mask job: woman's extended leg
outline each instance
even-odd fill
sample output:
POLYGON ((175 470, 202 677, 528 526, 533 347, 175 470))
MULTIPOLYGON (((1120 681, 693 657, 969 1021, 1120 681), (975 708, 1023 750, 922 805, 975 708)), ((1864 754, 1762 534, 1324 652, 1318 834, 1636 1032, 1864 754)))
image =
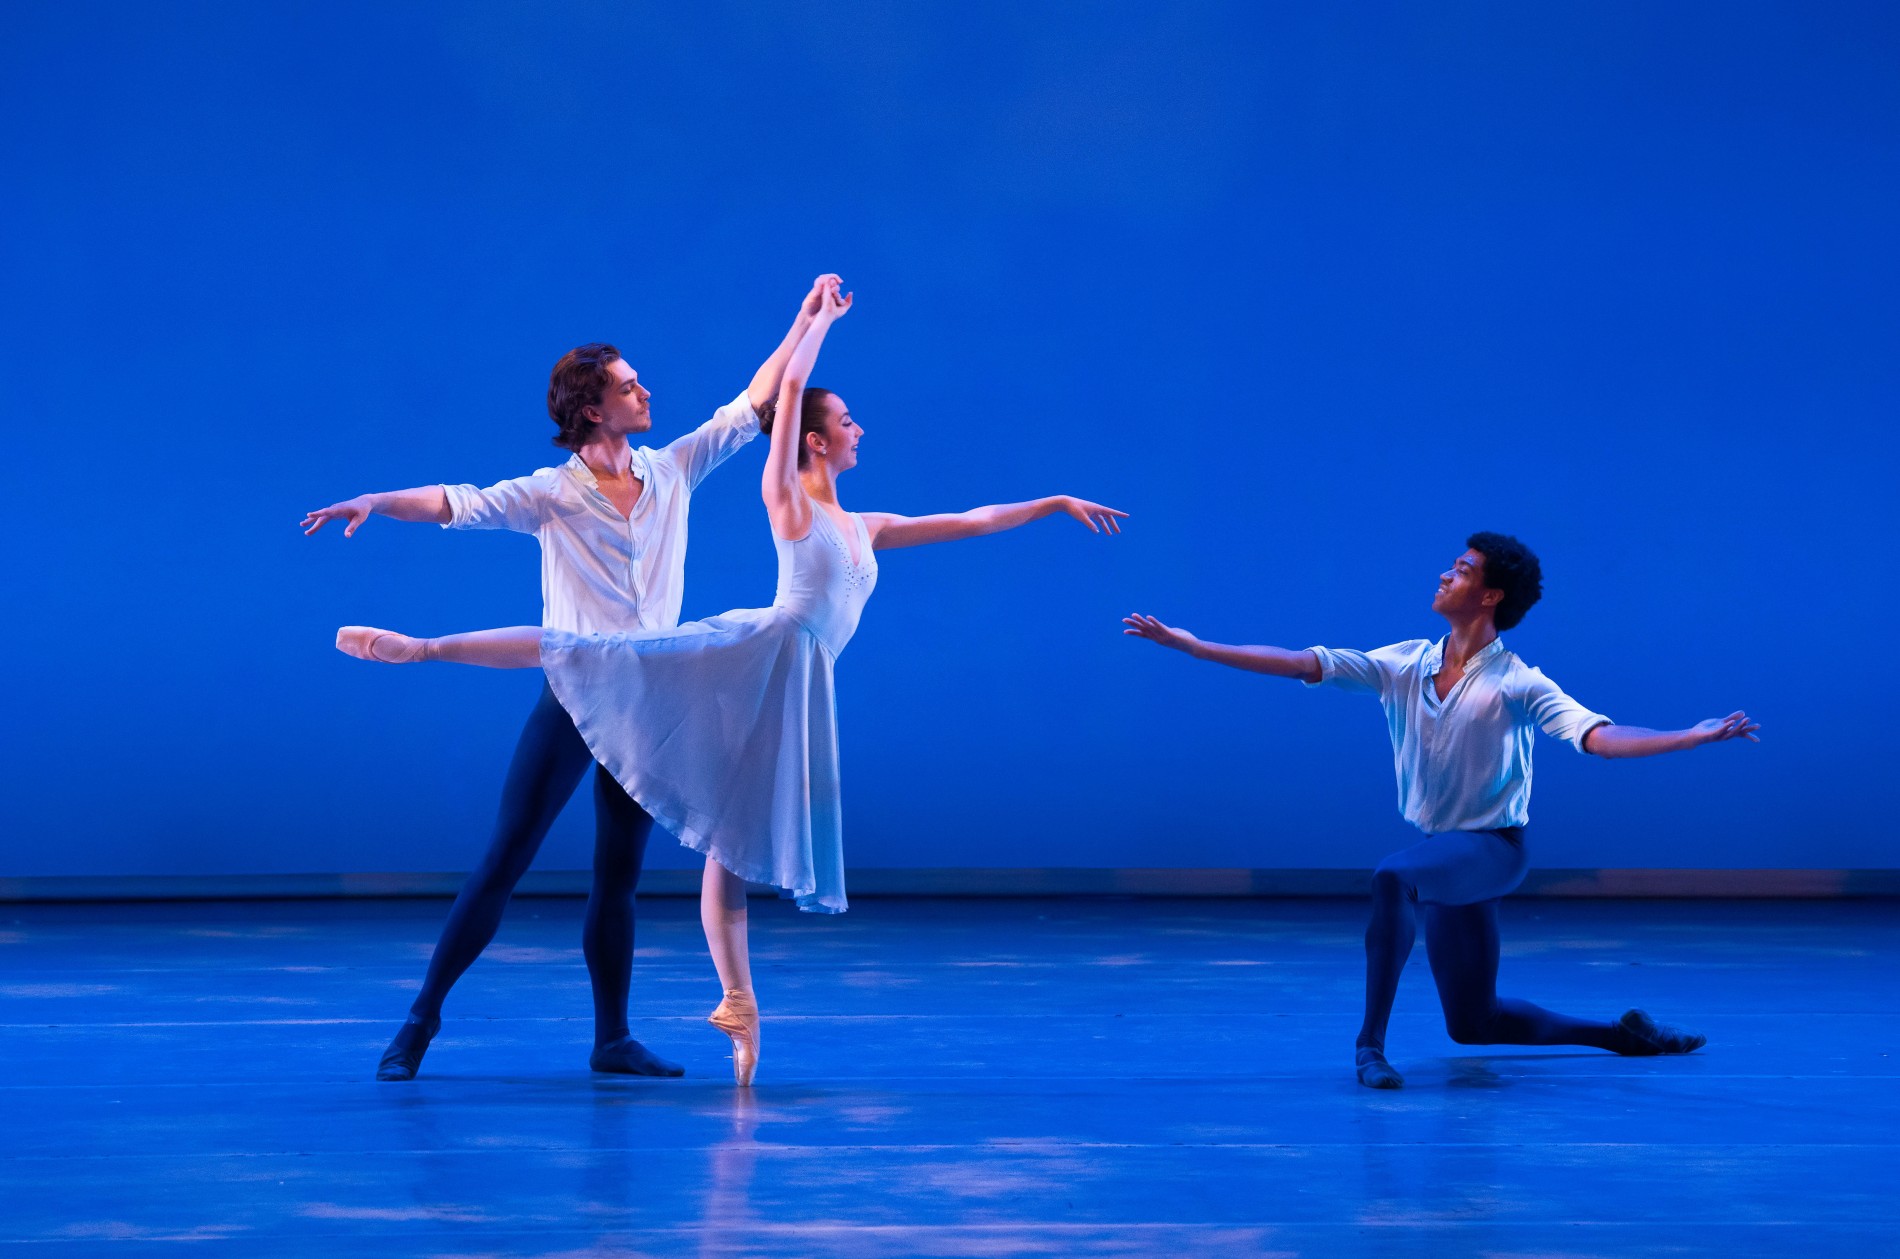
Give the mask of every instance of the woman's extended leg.
POLYGON ((725 996, 708 1020, 732 1039, 735 1080, 741 1085, 750 1085, 759 1055, 759 1017, 749 964, 746 882, 708 856, 702 879, 701 911, 702 925, 725 996))
POLYGON ((543 632, 540 627, 522 626, 421 639, 391 631, 362 626, 345 626, 337 631, 336 649, 359 658, 382 663, 410 663, 426 661, 444 661, 493 668, 540 668, 540 646, 543 632))

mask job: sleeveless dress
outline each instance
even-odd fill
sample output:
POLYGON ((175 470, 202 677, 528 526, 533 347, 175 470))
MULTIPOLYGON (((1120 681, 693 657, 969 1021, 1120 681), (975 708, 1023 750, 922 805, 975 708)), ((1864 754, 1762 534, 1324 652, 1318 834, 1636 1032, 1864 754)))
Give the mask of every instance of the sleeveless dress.
POLYGON ((814 503, 810 531, 798 542, 776 538, 778 588, 772 607, 734 611, 664 631, 582 635, 560 630, 544 630, 540 656, 548 682, 593 754, 635 800, 682 843, 749 881, 774 886, 805 910, 838 914, 845 909, 839 759, 833 683, 834 660, 851 638, 878 575, 871 540, 860 516, 849 514, 862 560, 856 564, 832 517, 814 503))

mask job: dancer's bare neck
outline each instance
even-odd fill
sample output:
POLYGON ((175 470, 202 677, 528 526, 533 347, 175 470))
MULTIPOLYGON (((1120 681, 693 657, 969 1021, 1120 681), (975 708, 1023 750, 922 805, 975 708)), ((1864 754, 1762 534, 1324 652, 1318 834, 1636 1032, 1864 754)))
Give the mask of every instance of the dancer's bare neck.
POLYGON ((615 434, 603 436, 585 443, 577 454, 597 478, 612 480, 627 477, 631 470, 631 447, 624 435, 615 434))
POLYGON ((806 494, 816 502, 834 508, 839 506, 836 479, 829 465, 816 460, 800 471, 800 479, 806 494))
POLYGON ((1483 616, 1466 620, 1449 620, 1450 626, 1445 648, 1445 658, 1456 663, 1460 668, 1498 637, 1493 618, 1488 612, 1483 616))

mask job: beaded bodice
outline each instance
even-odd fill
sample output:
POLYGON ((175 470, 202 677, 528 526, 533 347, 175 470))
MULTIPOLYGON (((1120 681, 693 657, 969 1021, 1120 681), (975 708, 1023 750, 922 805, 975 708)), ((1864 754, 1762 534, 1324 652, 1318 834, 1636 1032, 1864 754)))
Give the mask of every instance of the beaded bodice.
POLYGON ((841 652, 855 631, 864 605, 875 586, 878 569, 869 534, 858 514, 849 515, 860 557, 854 564, 849 543, 825 509, 812 504, 812 526, 804 538, 794 541, 774 538, 779 560, 777 593, 773 605, 791 612, 835 655, 841 652))

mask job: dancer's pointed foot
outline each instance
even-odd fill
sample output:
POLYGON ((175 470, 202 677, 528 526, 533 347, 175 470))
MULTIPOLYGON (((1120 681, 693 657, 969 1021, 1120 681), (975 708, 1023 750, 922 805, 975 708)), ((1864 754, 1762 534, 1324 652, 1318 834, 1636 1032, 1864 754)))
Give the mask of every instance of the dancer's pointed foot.
POLYGON ((728 989, 722 1001, 707 1020, 731 1038, 733 1049, 733 1065, 736 1084, 743 1086, 751 1086, 759 1055, 760 1018, 753 992, 741 989, 728 989))
POLYGON ((595 1048, 590 1057, 590 1068, 596 1072, 662 1077, 680 1077, 685 1073, 682 1066, 653 1054, 629 1034, 595 1048))
POLYGON ((375 662, 400 664, 420 661, 426 658, 427 641, 391 631, 362 626, 345 626, 338 630, 335 644, 338 650, 358 658, 375 662))
POLYGON ((1356 1049, 1355 1059, 1358 1082, 1365 1087, 1376 1089, 1399 1089, 1403 1087, 1403 1078, 1388 1062, 1380 1048, 1369 1046, 1361 1046, 1356 1049))
POLYGON ((1621 1015, 1616 1024, 1626 1035, 1630 1046, 1616 1051, 1629 1056, 1647 1056, 1690 1053, 1706 1044, 1707 1036, 1670 1026, 1657 1024, 1644 1010, 1632 1009, 1621 1015))
POLYGON ((407 1081, 414 1078, 433 1037, 440 1030, 441 1020, 439 1016, 425 1020, 412 1013, 393 1039, 379 1062, 376 1078, 380 1081, 407 1081))

